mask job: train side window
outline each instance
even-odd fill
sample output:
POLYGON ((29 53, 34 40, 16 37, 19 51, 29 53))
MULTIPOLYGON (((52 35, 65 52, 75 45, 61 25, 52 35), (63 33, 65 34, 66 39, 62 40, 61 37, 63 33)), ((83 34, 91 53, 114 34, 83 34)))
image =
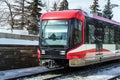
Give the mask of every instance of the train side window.
POLYGON ((94 33, 95 37, 95 41, 102 41, 103 39, 103 28, 101 27, 96 27, 95 30, 95 35, 94 33))
POLYGON ((73 39, 74 37, 73 42, 74 46, 78 46, 82 41, 82 22, 80 22, 80 21, 75 19, 75 25, 73 35, 73 39))
POLYGON ((88 24, 89 30, 88 31, 89 35, 88 33, 89 37, 88 35, 89 41, 89 43, 94 43, 95 41, 94 32, 95 34, 95 26, 90 24, 88 24))
POLYGON ((114 28, 110 25, 109 25, 105 27, 104 30, 104 43, 107 44, 114 44, 116 39, 114 38, 116 37, 114 37, 116 33, 114 32, 114 28))
POLYGON ((119 45, 120 43, 120 28, 117 30, 119 31, 118 34, 119 35, 118 40, 119 45))
POLYGON ((119 46, 120 42, 120 30, 119 26, 115 26, 115 27, 114 31, 115 29, 114 34, 115 37, 114 40, 116 46, 116 50, 119 50, 120 48, 120 44, 119 46))
POLYGON ((104 36, 104 43, 108 44, 109 42, 109 29, 107 25, 104 29, 104 33, 105 31, 104 36))
POLYGON ((115 26, 115 30, 114 35, 115 36, 114 41, 117 45, 119 42, 120 34, 119 36, 120 31, 119 33, 120 30, 118 26, 115 26))
POLYGON ((109 31, 110 31, 110 35, 109 40, 110 40, 110 44, 114 44, 114 28, 110 28, 109 31))
POLYGON ((104 30, 103 25, 101 21, 96 21, 98 20, 94 21, 91 23, 86 24, 88 25, 87 31, 88 30, 86 33, 88 32, 88 40, 89 44, 93 44, 97 42, 95 41, 98 39, 100 39, 101 42, 103 42, 104 36, 103 38, 104 33, 103 35, 104 30))

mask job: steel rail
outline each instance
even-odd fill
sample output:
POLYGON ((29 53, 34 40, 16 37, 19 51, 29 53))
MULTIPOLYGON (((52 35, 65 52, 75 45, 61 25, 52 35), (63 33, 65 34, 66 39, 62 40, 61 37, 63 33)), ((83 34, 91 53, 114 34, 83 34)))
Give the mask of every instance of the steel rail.
POLYGON ((26 77, 35 76, 36 75, 48 73, 54 71, 62 69, 65 69, 63 67, 57 68, 53 68, 49 69, 51 68, 41 67, 36 67, 34 68, 30 68, 22 69, 12 70, 0 71, 0 79, 3 80, 14 80, 26 77), (8 74, 10 75, 7 75, 8 74))
POLYGON ((114 67, 112 66, 116 67, 120 66, 118 63, 120 63, 120 62, 112 61, 114 62, 109 62, 101 64, 91 65, 83 67, 77 68, 65 68, 60 71, 59 69, 56 74, 55 72, 49 73, 35 77, 32 77, 33 80, 37 78, 37 79, 48 80, 53 80, 59 78, 57 79, 62 78, 65 76, 74 74, 79 75, 82 77, 87 76, 91 75, 89 74, 97 73, 99 71, 110 70, 112 68, 114 67))
POLYGON ((120 80, 120 75, 118 75, 109 79, 107 80, 120 80))
POLYGON ((67 69, 62 67, 60 68, 53 68, 49 69, 51 68, 41 67, 37 67, 36 69, 32 68, 31 67, 30 71, 28 70, 23 72, 20 70, 24 70, 25 69, 20 69, 18 73, 14 70, 12 71, 13 70, 3 71, 4 72, 0 71, 0 75, 3 75, 5 72, 7 75, 7 72, 11 72, 15 71, 17 73, 13 75, 15 76, 9 76, 11 75, 7 76, 0 76, 0 79, 3 80, 9 79, 10 80, 14 80, 19 79, 17 80, 21 79, 19 80, 27 78, 33 78, 37 76, 37 75, 42 78, 43 76, 44 78, 44 80, 51 80, 52 78, 52 80, 56 78, 60 78, 60 77, 72 74, 76 74, 76 73, 82 76, 88 76, 91 71, 94 73, 100 70, 109 69, 111 69, 111 66, 115 65, 113 66, 116 67, 120 65, 118 63, 120 62, 113 62, 113 64, 109 63, 111 64, 107 63, 108 64, 105 63, 98 67, 95 67, 98 65, 94 66, 96 65, 92 66, 88 66, 79 68, 70 69, 72 68, 68 69, 67 67, 67 69), (50 73, 50 77, 44 77, 48 74, 49 75, 50 73), (56 76, 53 76, 54 73, 56 76))

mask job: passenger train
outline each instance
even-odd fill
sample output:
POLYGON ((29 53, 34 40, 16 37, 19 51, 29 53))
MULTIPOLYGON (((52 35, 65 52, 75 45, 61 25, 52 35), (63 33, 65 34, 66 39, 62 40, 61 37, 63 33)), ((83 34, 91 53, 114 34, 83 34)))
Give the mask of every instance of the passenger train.
POLYGON ((99 63, 107 61, 116 59, 120 59, 120 23, 115 21, 111 20, 98 16, 94 14, 93 15, 89 15, 83 11, 81 10, 64 10, 62 11, 58 11, 50 12, 43 14, 42 15, 40 18, 40 29, 39 48, 38 55, 42 64, 50 66, 53 65, 65 66, 74 67, 84 66, 92 64, 99 63))

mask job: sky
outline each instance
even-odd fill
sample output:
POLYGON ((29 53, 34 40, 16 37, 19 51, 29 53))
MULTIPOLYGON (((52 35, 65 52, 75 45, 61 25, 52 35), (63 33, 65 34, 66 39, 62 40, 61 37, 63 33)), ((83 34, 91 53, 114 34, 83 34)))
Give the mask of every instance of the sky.
MULTIPOLYGON (((77 8, 82 9, 87 12, 90 12, 90 8, 89 8, 92 3, 93 5, 93 0, 67 0, 69 4, 69 9, 79 9, 77 8)), ((120 6, 118 7, 113 8, 113 12, 114 16, 113 15, 113 20, 119 21, 120 23, 120 17, 117 16, 120 16, 119 13, 120 15, 120 6)), ((51 7, 53 6, 53 2, 56 1, 64 1, 62 0, 40 0, 44 3, 45 3, 51 7)), ((98 4, 99 4, 101 10, 103 10, 105 5, 106 4, 108 0, 99 0, 98 4)), ((120 0, 111 0, 111 4, 116 4, 120 5, 120 0)), ((13 0, 9 0, 9 2, 14 3, 13 0)), ((28 1, 29 0, 27 0, 27 1, 28 1)), ((43 10, 43 12, 44 12, 44 11, 43 10)))
MULTIPOLYGON (((91 11, 90 10, 89 8, 92 3, 93 5, 93 0, 67 0, 69 3, 69 8, 72 9, 80 8, 87 12, 91 11)), ((114 16, 113 15, 113 20, 119 21, 120 23, 120 6, 118 7, 113 8, 113 12, 114 16)), ((107 0, 99 0, 99 3, 98 3, 100 7, 100 8, 102 11, 104 7, 107 2, 107 0)), ((120 0, 111 0, 111 4, 118 4, 119 5, 120 4, 120 0)))
MULTIPOLYGON (((87 12, 88 14, 90 11, 90 7, 89 9, 90 5, 94 4, 93 3, 93 0, 67 0, 69 4, 69 9, 81 9, 87 12)), ((119 16, 120 12, 120 6, 118 7, 113 8, 113 15, 114 15, 112 19, 116 21, 120 22, 120 14, 119 16)), ((99 0, 99 2, 98 2, 101 10, 103 10, 105 5, 107 2, 107 0, 99 0)), ((41 0, 44 2, 48 1, 50 3, 48 3, 51 8, 53 5, 53 1, 60 1, 58 0, 41 0)), ((120 5, 120 0, 111 0, 111 4, 116 4, 120 5)), ((13 0, 9 0, 9 2, 13 3, 13 0)), ((2 6, 0 6, 0 7, 4 7, 2 6)), ((61 1, 63 0, 59 0, 61 1)))
MULTIPOLYGON (((69 9, 79 9, 77 8, 81 9, 80 8, 87 12, 90 12, 90 9, 89 8, 92 3, 93 5, 93 0, 67 0, 69 4, 69 9)), ((119 16, 120 12, 120 6, 118 7, 113 8, 113 12, 114 16, 113 15, 113 20, 119 21, 120 23, 120 16, 119 18, 120 14, 119 16)), ((103 10, 104 7, 107 2, 107 0, 99 0, 100 9, 103 10)), ((48 1, 50 6, 53 6, 53 1, 60 1, 58 0, 42 0, 40 1, 47 2, 48 1)), ((120 5, 120 0, 111 0, 111 4, 116 4, 120 5)), ((13 3, 13 0, 9 0, 9 2, 13 3)), ((63 0, 59 0, 61 1, 63 0)))
MULTIPOLYGON (((88 14, 90 12, 90 8, 89 8, 92 3, 93 5, 93 0, 67 0, 69 4, 69 9, 78 9, 78 8, 83 10, 87 12, 88 14)), ((120 22, 120 16, 119 18, 120 14, 119 16, 120 12, 120 6, 118 7, 113 8, 113 13, 114 15, 112 19, 116 21, 120 22)), ((98 4, 99 4, 101 10, 103 10, 105 5, 107 2, 107 0, 99 0, 98 4)), ((120 0, 111 0, 111 4, 115 4, 119 5, 120 4, 120 0)), ((53 6, 53 3, 55 1, 57 0, 42 0, 44 1, 48 1, 52 3, 51 5, 49 4, 51 6, 53 6), (53 2, 52 2, 52 1, 53 1, 53 2)), ((61 1, 63 0, 59 0, 61 1)))

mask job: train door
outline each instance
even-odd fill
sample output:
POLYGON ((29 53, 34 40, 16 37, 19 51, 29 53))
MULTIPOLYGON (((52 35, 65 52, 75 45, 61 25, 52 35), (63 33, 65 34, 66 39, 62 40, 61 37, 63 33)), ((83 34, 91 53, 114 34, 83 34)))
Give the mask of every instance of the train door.
POLYGON ((120 58, 120 30, 119 26, 116 26, 115 31, 115 51, 117 52, 115 52, 118 59, 120 58))
POLYGON ((103 55, 102 51, 103 49, 103 31, 104 33, 102 26, 101 27, 99 23, 97 28, 96 26, 95 32, 94 36, 95 34, 95 43, 96 47, 95 45, 96 49, 96 52, 95 57, 99 63, 102 59, 103 55))
POLYGON ((102 53, 101 52, 103 48, 103 42, 102 44, 103 39, 102 41, 103 37, 103 33, 102 35, 103 28, 101 27, 100 26, 97 22, 96 20, 92 21, 87 22, 86 27, 86 34, 87 38, 86 36, 86 41, 87 45, 86 43, 87 51, 86 56, 87 54, 86 59, 86 64, 88 64, 97 63, 101 61, 102 57, 102 53))
POLYGON ((74 26, 72 29, 72 44, 71 42, 72 48, 74 48, 78 46, 82 43, 82 22, 76 19, 73 19, 72 22, 72 26, 74 26))
MULTIPOLYGON (((117 39, 114 39, 116 35, 115 36, 116 31, 114 31, 115 27, 114 25, 110 24, 104 22, 104 47, 103 45, 104 49, 103 59, 101 60, 106 61, 116 58, 115 57, 115 49, 116 51, 115 46, 116 48, 115 41, 117 39)), ((117 37, 116 36, 116 38, 117 38, 117 37)))

